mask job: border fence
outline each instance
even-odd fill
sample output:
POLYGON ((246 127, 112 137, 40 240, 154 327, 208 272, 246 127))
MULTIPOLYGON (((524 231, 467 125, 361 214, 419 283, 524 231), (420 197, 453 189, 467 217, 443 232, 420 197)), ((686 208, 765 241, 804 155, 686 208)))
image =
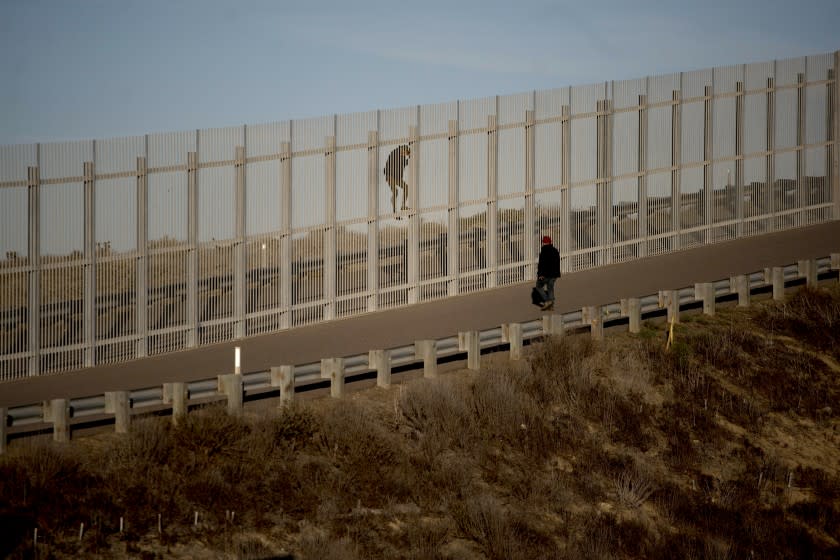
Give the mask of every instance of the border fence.
POLYGON ((0 381, 123 361, 532 280, 541 237, 548 233, 560 250, 565 273, 728 240, 840 219, 838 53, 486 98, 275 123, 115 139, 0 147, 0 381), (411 151, 404 177, 409 188, 394 201, 382 170, 390 152, 405 144, 411 151))

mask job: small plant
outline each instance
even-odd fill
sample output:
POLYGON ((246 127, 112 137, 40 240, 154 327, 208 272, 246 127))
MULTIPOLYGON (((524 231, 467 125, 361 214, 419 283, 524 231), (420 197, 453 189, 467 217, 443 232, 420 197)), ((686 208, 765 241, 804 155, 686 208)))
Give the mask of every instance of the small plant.
POLYGON ((654 493, 654 485, 651 478, 637 469, 623 471, 613 480, 613 484, 619 504, 629 509, 637 509, 654 493))

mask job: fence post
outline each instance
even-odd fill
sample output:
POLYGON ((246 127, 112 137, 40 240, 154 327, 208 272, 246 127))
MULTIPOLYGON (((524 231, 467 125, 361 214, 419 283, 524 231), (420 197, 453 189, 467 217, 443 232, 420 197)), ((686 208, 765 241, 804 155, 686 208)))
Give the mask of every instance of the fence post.
POLYGON ((234 374, 225 374, 219 376, 220 392, 227 396, 227 409, 228 413, 234 416, 241 416, 243 409, 243 389, 242 376, 234 374))
POLYGON ((334 319, 336 315, 336 256, 337 252, 336 237, 336 136, 326 136, 325 141, 325 171, 326 193, 326 230, 324 234, 324 252, 323 257, 324 287, 323 285, 325 306, 324 311, 324 320, 334 319))
MULTIPOLYGON (((31 268, 28 274, 28 322, 27 327, 29 358, 28 373, 31 377, 40 374, 40 278, 41 274, 40 253, 40 176, 39 167, 27 167, 28 211, 28 241, 27 248, 31 268)), ((36 152, 40 159, 40 143, 36 147, 36 152)))
POLYGON ((622 300, 622 314, 628 317, 629 321, 629 333, 639 333, 641 325, 641 303, 639 298, 629 298, 622 300))
POLYGON ((750 283, 749 275, 739 275, 730 279, 730 290, 735 291, 738 295, 738 307, 749 307, 751 298, 750 283))
POLYGON ((817 263, 815 259, 798 260, 798 274, 806 279, 806 285, 813 288, 817 286, 818 282, 818 276, 817 263))
POLYGON ((51 422, 53 425, 53 437, 54 441, 64 443, 70 441, 71 432, 70 427, 70 412, 69 401, 66 399, 55 399, 44 403, 42 407, 45 422, 51 422))
MULTIPOLYGON (((239 339, 245 337, 246 330, 245 326, 246 318, 247 301, 246 271, 248 267, 247 258, 245 253, 246 229, 246 146, 236 146, 234 155, 235 161, 234 165, 235 175, 235 232, 236 240, 234 248, 234 269, 233 273, 234 279, 234 338, 239 339)), ((243 137, 247 136, 247 130, 243 130, 243 137)))
POLYGON ((601 306, 587 306, 582 309, 582 318, 584 323, 590 326, 591 335, 594 340, 603 340, 603 315, 601 306))
POLYGON ((321 360, 321 377, 325 379, 330 379, 331 383, 330 390, 331 397, 336 398, 343 398, 345 391, 345 367, 343 358, 325 358, 321 360))
POLYGON ((7 449, 7 437, 8 415, 8 409, 5 407, 0 407, 0 455, 4 454, 7 449))
MULTIPOLYGON (((96 222, 95 209, 95 180, 94 161, 83 162, 84 233, 84 254, 85 258, 84 273, 84 301, 83 341, 85 346, 84 355, 84 365, 89 368, 95 364, 96 313, 96 241, 95 226, 96 222)), ((95 141, 93 141, 94 157, 95 155, 95 141)))
POLYGON ((459 145, 458 120, 449 120, 448 125, 448 220, 448 248, 447 276, 448 296, 456 296, 460 289, 458 280, 460 268, 459 260, 460 246, 458 169, 459 145))
MULTIPOLYGON (((198 297, 198 279, 202 273, 199 269, 198 246, 198 208, 199 200, 198 177, 198 151, 187 153, 187 236, 188 248, 186 282, 186 325, 188 326, 186 347, 199 346, 198 333, 199 306, 198 297)), ((198 142, 198 131, 196 131, 196 146, 198 142)))
POLYGON ((502 333, 503 341, 509 343, 509 360, 518 360, 522 359, 523 351, 523 346, 522 323, 508 323, 503 325, 502 326, 502 333))
POLYGON ((679 323, 680 305, 678 290, 665 290, 659 292, 659 308, 667 308, 667 321, 670 322, 679 323))
POLYGON ((115 433, 125 434, 129 431, 131 417, 130 416, 130 404, 129 393, 126 391, 105 392, 105 410, 106 414, 114 414, 115 426, 115 433))
MULTIPOLYGON (((408 287, 408 293, 407 300, 409 304, 417 303, 421 298, 419 282, 420 278, 420 243, 421 235, 420 231, 421 219, 418 211, 419 201, 418 180, 419 176, 420 152, 419 130, 417 125, 409 125, 409 144, 411 152, 408 164, 409 180, 408 200, 404 202, 410 207, 408 219, 409 223, 406 253, 407 265, 405 270, 408 287)), ((420 122, 418 105, 417 123, 420 122)))
POLYGON ((467 360, 467 369, 474 370, 480 370, 480 336, 479 331, 468 331, 459 333, 459 351, 466 351, 468 355, 467 360))
POLYGON ((272 387, 278 387, 280 392, 280 405, 284 406, 292 403, 295 396, 295 388, 294 365, 275 366, 270 368, 270 383, 272 387))
POLYGON ((499 157, 498 146, 498 96, 495 97, 496 109, 495 114, 487 116, 487 186, 488 200, 486 208, 485 267, 489 271, 486 286, 491 289, 497 285, 498 267, 498 161, 499 157))
POLYGON ((535 222, 535 120, 535 110, 526 110, 525 115, 526 120, 525 129, 525 193, 524 228, 522 233, 524 249, 524 256, 526 265, 525 272, 525 280, 533 281, 536 277, 535 268, 535 246, 532 232, 536 231, 535 222))
POLYGON ((377 371, 377 386, 383 388, 387 388, 391 386, 391 356, 389 350, 378 349, 369 351, 369 368, 377 371))
POLYGON ((840 50, 834 52, 834 62, 832 72, 833 82, 830 87, 829 97, 831 105, 829 109, 831 120, 828 124, 831 131, 831 138, 833 142, 832 150, 833 154, 832 160, 831 179, 831 183, 832 199, 834 203, 834 219, 840 219, 840 88, 838 88, 838 79, 840 79, 840 50))
POLYGON ((437 356, 436 354, 437 340, 419 340, 415 342, 415 359, 422 359, 424 367, 424 378, 435 378, 438 376, 437 365, 437 356))
POLYGON ((706 282, 708 283, 695 283, 695 300, 701 300, 703 303, 703 314, 713 316, 715 313, 715 306, 716 302, 714 284, 706 282))
POLYGON ((784 277, 784 269, 781 267, 772 267, 770 272, 772 285, 773 299, 779 301, 784 299, 785 286, 784 277))
MULTIPOLYGON (((281 231, 279 268, 280 272, 280 306, 282 310, 280 327, 285 329, 291 327, 293 323, 291 307, 293 303, 292 278, 292 259, 293 251, 291 235, 292 221, 292 149, 291 142, 283 141, 280 146, 280 207, 278 211, 281 231)), ((290 139, 294 121, 290 121, 290 139)))
POLYGON ((378 202, 379 192, 379 155, 378 132, 374 130, 368 132, 367 148, 368 152, 368 162, 367 213, 368 217, 367 228, 367 284, 368 288, 367 311, 374 311, 378 308, 378 304, 379 240, 378 224, 379 206, 378 202))
POLYGON ((647 256, 648 250, 648 193, 646 168, 647 158, 647 98, 646 94, 638 95, 638 127, 637 140, 638 144, 637 153, 637 169, 639 173, 638 181, 639 197, 639 210, 638 215, 639 231, 638 236, 640 240, 639 247, 639 257, 643 257, 647 256))
POLYGON ((137 259, 135 272, 136 276, 136 300, 137 304, 136 321, 137 336, 136 357, 141 358, 146 357, 148 353, 148 331, 147 312, 148 302, 147 279, 148 241, 148 205, 147 160, 145 155, 148 147, 148 134, 144 138, 144 156, 137 157, 136 163, 137 231, 137 259))
MULTIPOLYGON (((671 215, 673 236, 671 249, 676 251, 682 247, 682 237, 681 194, 682 190, 681 179, 682 151, 681 141, 682 137, 682 86, 683 74, 680 73, 680 90, 672 90, 672 152, 671 156, 672 166, 677 168, 671 172, 671 215)), ((650 91, 650 80, 648 79, 648 86, 646 91, 650 91)), ((648 127, 646 123, 645 128, 648 133, 648 127)), ((646 141, 646 153, 647 151, 647 139, 646 141)), ((646 117, 648 111, 646 106, 646 117)))

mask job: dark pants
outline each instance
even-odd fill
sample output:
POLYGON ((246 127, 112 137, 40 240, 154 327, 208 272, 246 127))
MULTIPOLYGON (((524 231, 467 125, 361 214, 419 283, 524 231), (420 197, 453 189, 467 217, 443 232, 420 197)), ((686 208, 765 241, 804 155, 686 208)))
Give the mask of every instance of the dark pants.
POLYGON ((554 285, 557 279, 556 277, 543 277, 537 279, 536 286, 546 302, 553 302, 555 298, 554 295, 554 285))

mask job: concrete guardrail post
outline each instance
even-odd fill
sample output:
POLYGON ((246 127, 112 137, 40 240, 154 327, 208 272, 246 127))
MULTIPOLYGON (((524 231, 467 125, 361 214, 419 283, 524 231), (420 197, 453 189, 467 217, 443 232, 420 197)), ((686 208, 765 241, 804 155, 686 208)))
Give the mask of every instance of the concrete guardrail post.
POLYGON ((564 333, 564 329, 563 316, 559 314, 542 315, 542 331, 544 336, 562 336, 564 333))
POLYGON ((671 322, 680 323, 680 309, 679 290, 665 290, 659 292, 659 308, 667 308, 667 320, 670 325, 671 322))
POLYGON ((772 286, 773 300, 779 301, 784 299, 785 284, 784 281, 784 269, 781 267, 771 267, 770 272, 772 286))
POLYGON ((716 301, 714 284, 706 282, 707 283, 695 283, 695 300, 703 301, 703 314, 711 316, 715 315, 715 307, 716 301))
POLYGON ((219 385, 221 389, 221 393, 227 396, 227 409, 228 413, 234 416, 241 416, 243 409, 243 389, 242 376, 237 374, 224 374, 219 377, 219 385))
POLYGON ((804 277, 806 280, 806 286, 814 288, 818 285, 818 274, 817 263, 815 259, 798 260, 798 272, 800 277, 804 277))
POLYGON ((603 312, 601 306, 587 306, 582 309, 582 317, 584 324, 588 324, 590 328, 592 338, 595 340, 603 340, 603 312))
POLYGON ((4 407, 0 407, 0 455, 4 454, 7 449, 7 437, 8 415, 8 410, 4 407))
POLYGON ((279 388, 280 394, 280 407, 285 406, 294 402, 295 390, 294 365, 283 365, 270 368, 270 386, 279 388))
POLYGON ((183 382, 173 382, 171 383, 164 383, 163 388, 163 400, 164 404, 172 404, 172 420, 174 425, 178 425, 182 419, 187 415, 187 385, 183 382))
POLYGON ((459 351, 467 351, 467 369, 476 371, 480 369, 480 344, 479 331, 468 331, 459 333, 459 351))
POLYGON ((50 401, 43 403, 42 408, 44 417, 44 421, 53 424, 53 439, 57 442, 69 442, 71 437, 70 422, 70 408, 68 399, 54 399, 50 401))
POLYGON ((840 282, 840 253, 832 253, 830 256, 830 269, 833 270, 838 271, 838 282, 840 282))
POLYGON ((126 391, 105 392, 105 410, 106 414, 113 414, 115 418, 115 433, 125 434, 129 431, 131 417, 130 416, 130 404, 129 393, 126 391))
POLYGON ((437 340, 420 340, 415 342, 415 359, 422 359, 424 366, 424 372, 423 376, 426 378, 434 378, 438 377, 436 348, 437 344, 437 340))
POLYGON ((377 386, 383 388, 389 388, 391 385, 391 356, 389 350, 378 349, 369 351, 369 369, 377 371, 377 386))
POLYGON ((331 397, 336 398, 343 398, 345 391, 345 367, 343 358, 326 358, 321 360, 321 377, 331 381, 330 388, 331 397))
POLYGON ((739 275, 730 278, 730 291, 738 294, 738 307, 749 307, 751 300, 750 279, 748 275, 739 275))
POLYGON ((629 333, 639 333, 641 326, 641 300, 638 298, 627 298, 621 300, 621 314, 629 318, 629 333))
POLYGON ((509 343, 509 360, 518 360, 522 359, 523 353, 523 344, 522 323, 509 323, 502 325, 502 334, 503 342, 509 343))

